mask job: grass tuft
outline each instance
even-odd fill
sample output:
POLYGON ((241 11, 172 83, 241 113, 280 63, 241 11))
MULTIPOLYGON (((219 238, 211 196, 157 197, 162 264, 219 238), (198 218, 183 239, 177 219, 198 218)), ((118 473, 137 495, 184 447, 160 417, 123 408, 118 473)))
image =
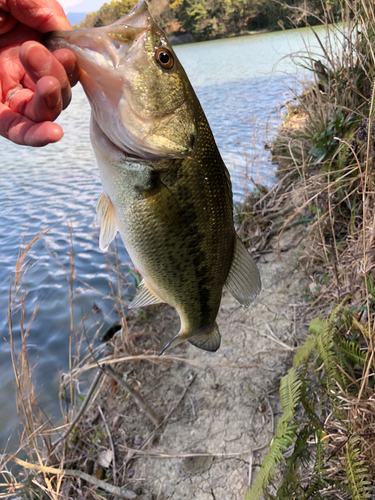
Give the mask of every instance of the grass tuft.
MULTIPOLYGON (((305 226, 300 238, 307 243, 298 263, 310 280, 305 297, 310 324, 309 335, 297 351, 294 360, 301 386, 297 408, 290 424, 294 431, 291 452, 275 459, 272 466, 279 464, 279 484, 275 488, 269 476, 258 493, 274 499, 361 499, 370 498, 375 486, 375 383, 374 372, 375 322, 374 253, 375 222, 375 100, 373 83, 375 79, 375 7, 371 0, 343 0, 341 23, 332 25, 326 16, 324 37, 317 38, 322 53, 316 55, 310 50, 294 59, 311 75, 300 93, 288 106, 288 113, 272 149, 274 159, 279 165, 279 182, 266 195, 250 197, 241 213, 253 211, 251 217, 244 215, 241 223, 242 237, 260 253, 269 251, 267 246, 272 236, 278 236, 298 221, 305 226)), ((253 498, 258 477, 246 498, 253 498)), ((290 436, 285 428, 284 438, 290 436)))

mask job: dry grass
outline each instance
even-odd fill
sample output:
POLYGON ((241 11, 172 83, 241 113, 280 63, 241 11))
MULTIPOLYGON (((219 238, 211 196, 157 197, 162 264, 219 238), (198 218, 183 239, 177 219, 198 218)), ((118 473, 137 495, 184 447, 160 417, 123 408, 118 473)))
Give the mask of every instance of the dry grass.
POLYGON ((0 458, 1 498, 7 498, 11 495, 16 495, 20 498, 46 498, 55 500, 68 497, 94 499, 102 497, 100 492, 106 491, 113 498, 135 498, 135 493, 123 487, 116 474, 113 443, 111 443, 113 459, 113 483, 105 481, 104 466, 100 464, 102 448, 92 437, 99 434, 99 428, 89 424, 94 435, 89 436, 86 451, 75 442, 75 435, 88 421, 87 415, 95 402, 103 420, 106 437, 111 435, 103 412, 98 404, 103 387, 107 387, 106 380, 118 377, 123 388, 158 424, 162 417, 156 417, 152 409, 137 391, 111 368, 96 362, 105 355, 118 356, 118 352, 133 359, 135 354, 147 354, 147 350, 136 347, 135 339, 141 329, 137 318, 132 318, 130 328, 124 309, 123 295, 129 296, 132 285, 129 276, 132 272, 118 260, 117 247, 108 254, 107 266, 111 297, 103 296, 103 300, 111 300, 120 320, 107 331, 103 331, 104 322, 94 331, 86 331, 84 317, 77 328, 74 323, 73 311, 76 283, 88 287, 87 283, 75 276, 73 234, 71 229, 70 265, 68 283, 70 294, 69 308, 71 317, 71 329, 69 341, 69 372, 62 376, 59 397, 65 424, 54 429, 40 408, 33 380, 33 366, 29 365, 28 352, 29 337, 38 306, 36 306, 30 319, 26 322, 27 294, 23 290, 24 278, 30 267, 27 255, 34 243, 46 234, 39 234, 21 248, 10 286, 8 313, 10 348, 16 384, 17 411, 22 425, 19 448, 12 454, 3 454, 0 458), (79 392, 80 376, 94 370, 96 374, 81 406, 79 392), (14 327, 15 320, 21 340, 21 347, 16 351, 14 327), (104 344, 97 341, 104 334, 111 342, 104 344), (15 476, 13 463, 20 466, 15 476))
MULTIPOLYGON (((287 117, 273 147, 273 158, 280 166, 278 183, 268 192, 250 197, 238 216, 241 233, 255 251, 267 253, 270 236, 280 235, 293 224, 306 224, 300 236, 307 243, 299 264, 312 281, 306 292, 310 317, 327 318, 340 303, 345 305, 332 325, 333 339, 334 371, 339 374, 330 387, 325 380, 329 369, 324 359, 316 353, 305 368, 309 381, 308 393, 315 407, 315 417, 303 409, 298 420, 301 428, 316 419, 314 425, 320 429, 314 440, 312 435, 309 444, 310 464, 316 462, 317 454, 322 453, 323 461, 319 468, 332 485, 324 490, 322 481, 317 498, 369 498, 366 488, 355 494, 348 469, 352 459, 362 464, 362 476, 370 481, 368 487, 375 482, 375 284, 375 185, 374 164, 375 142, 375 94, 372 87, 375 77, 375 8, 371 0, 356 2, 346 1, 341 26, 326 25, 326 40, 319 40, 324 57, 308 53, 298 60, 312 73, 312 80, 306 84, 302 93, 289 105, 287 117), (359 352, 358 362, 342 346, 354 345, 359 352), (333 487, 335 480, 348 490, 333 487)), ((288 471, 300 485, 298 498, 309 498, 319 472, 304 465, 298 471, 288 471)))
MULTIPOLYGON (((137 484, 129 484, 128 471, 135 458, 148 454, 162 458, 171 457, 168 453, 151 452, 147 448, 167 423, 185 396, 195 378, 193 371, 180 396, 171 408, 166 408, 162 401, 156 406, 145 400, 145 395, 151 392, 144 387, 146 377, 134 375, 157 370, 165 371, 172 365, 190 364, 191 368, 203 366, 218 366, 234 369, 249 368, 229 363, 205 363, 176 356, 158 356, 161 330, 167 335, 175 326, 168 327, 168 311, 166 305, 148 308, 149 321, 125 311, 124 296, 129 298, 134 287, 130 282, 129 269, 119 261, 116 245, 108 257, 107 269, 111 296, 102 296, 103 300, 111 300, 119 319, 107 332, 103 328, 103 324, 96 325, 94 330, 86 332, 84 316, 77 326, 73 318, 73 307, 77 286, 88 288, 87 283, 76 275, 74 260, 74 239, 71 231, 70 267, 66 268, 70 297, 67 307, 71 315, 71 328, 69 340, 69 371, 62 374, 59 394, 63 423, 58 427, 53 427, 39 406, 37 393, 34 384, 33 367, 29 364, 28 349, 37 307, 26 325, 27 296, 23 291, 24 278, 29 268, 27 255, 33 244, 45 234, 40 234, 21 249, 10 289, 8 317, 9 321, 10 346, 16 383, 17 410, 22 424, 19 448, 12 454, 4 454, 0 459, 1 499, 14 495, 19 499, 40 498, 45 499, 76 498, 91 499, 108 498, 135 498, 137 484), (142 417, 142 430, 148 437, 141 442, 128 442, 123 424, 134 418, 128 412, 142 417), (89 377, 91 384, 83 398, 79 385, 89 377), (154 313, 164 322, 150 329, 154 313), (16 349, 15 335, 21 335, 21 347, 16 349), (127 411, 121 410, 126 403, 127 411), (100 337, 107 338, 103 344, 100 337)), ((248 449, 232 456, 248 455, 248 449)))

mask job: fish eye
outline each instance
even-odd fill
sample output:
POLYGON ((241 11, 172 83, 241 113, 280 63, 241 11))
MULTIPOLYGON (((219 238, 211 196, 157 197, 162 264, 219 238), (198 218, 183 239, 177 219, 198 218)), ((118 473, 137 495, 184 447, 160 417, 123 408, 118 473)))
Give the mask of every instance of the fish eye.
POLYGON ((166 49, 158 49, 155 54, 155 58, 158 64, 162 67, 166 69, 170 69, 173 67, 174 63, 174 59, 171 53, 166 49))

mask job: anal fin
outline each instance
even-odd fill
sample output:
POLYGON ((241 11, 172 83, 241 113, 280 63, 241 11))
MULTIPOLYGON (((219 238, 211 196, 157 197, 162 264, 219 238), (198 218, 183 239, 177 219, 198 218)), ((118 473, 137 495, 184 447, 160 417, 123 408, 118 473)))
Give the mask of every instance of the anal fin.
POLYGON ((240 303, 247 308, 261 291, 261 281, 259 271, 253 259, 238 236, 236 234, 234 253, 229 273, 225 285, 231 293, 240 303))
POLYGON ((138 289, 135 297, 128 307, 130 309, 135 309, 141 307, 147 306, 152 304, 163 303, 164 301, 152 290, 147 285, 143 279, 138 289))
POLYGON ((175 347, 187 339, 181 337, 180 333, 176 335, 164 346, 164 348, 160 351, 159 356, 160 356, 165 354, 167 350, 169 350, 173 347, 175 347))
POLYGON ((96 205, 97 216, 100 227, 99 247, 101 251, 105 252, 116 235, 118 230, 118 227, 116 215, 114 207, 109 197, 103 193, 102 193, 99 198, 96 205))

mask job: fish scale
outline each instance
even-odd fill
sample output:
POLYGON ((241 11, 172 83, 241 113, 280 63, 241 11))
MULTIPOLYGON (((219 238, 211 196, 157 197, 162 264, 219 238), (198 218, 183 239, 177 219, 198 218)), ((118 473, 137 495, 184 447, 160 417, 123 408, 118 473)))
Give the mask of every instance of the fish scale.
POLYGON ((176 309, 181 321, 180 330, 160 353, 186 340, 203 350, 216 351, 220 345, 220 335, 216 319, 220 305, 223 286, 227 288, 241 304, 248 306, 260 291, 261 283, 257 267, 235 232, 233 221, 233 197, 229 173, 220 155, 210 128, 196 95, 166 36, 150 16, 146 2, 142 1, 126 16, 110 26, 70 32, 56 32, 49 35, 47 45, 52 49, 67 47, 74 52, 82 69, 80 81, 92 107, 91 140, 98 163, 103 192, 96 205, 101 229, 99 246, 105 252, 118 230, 134 264, 143 277, 138 293, 129 307, 137 308, 165 301, 176 309))

